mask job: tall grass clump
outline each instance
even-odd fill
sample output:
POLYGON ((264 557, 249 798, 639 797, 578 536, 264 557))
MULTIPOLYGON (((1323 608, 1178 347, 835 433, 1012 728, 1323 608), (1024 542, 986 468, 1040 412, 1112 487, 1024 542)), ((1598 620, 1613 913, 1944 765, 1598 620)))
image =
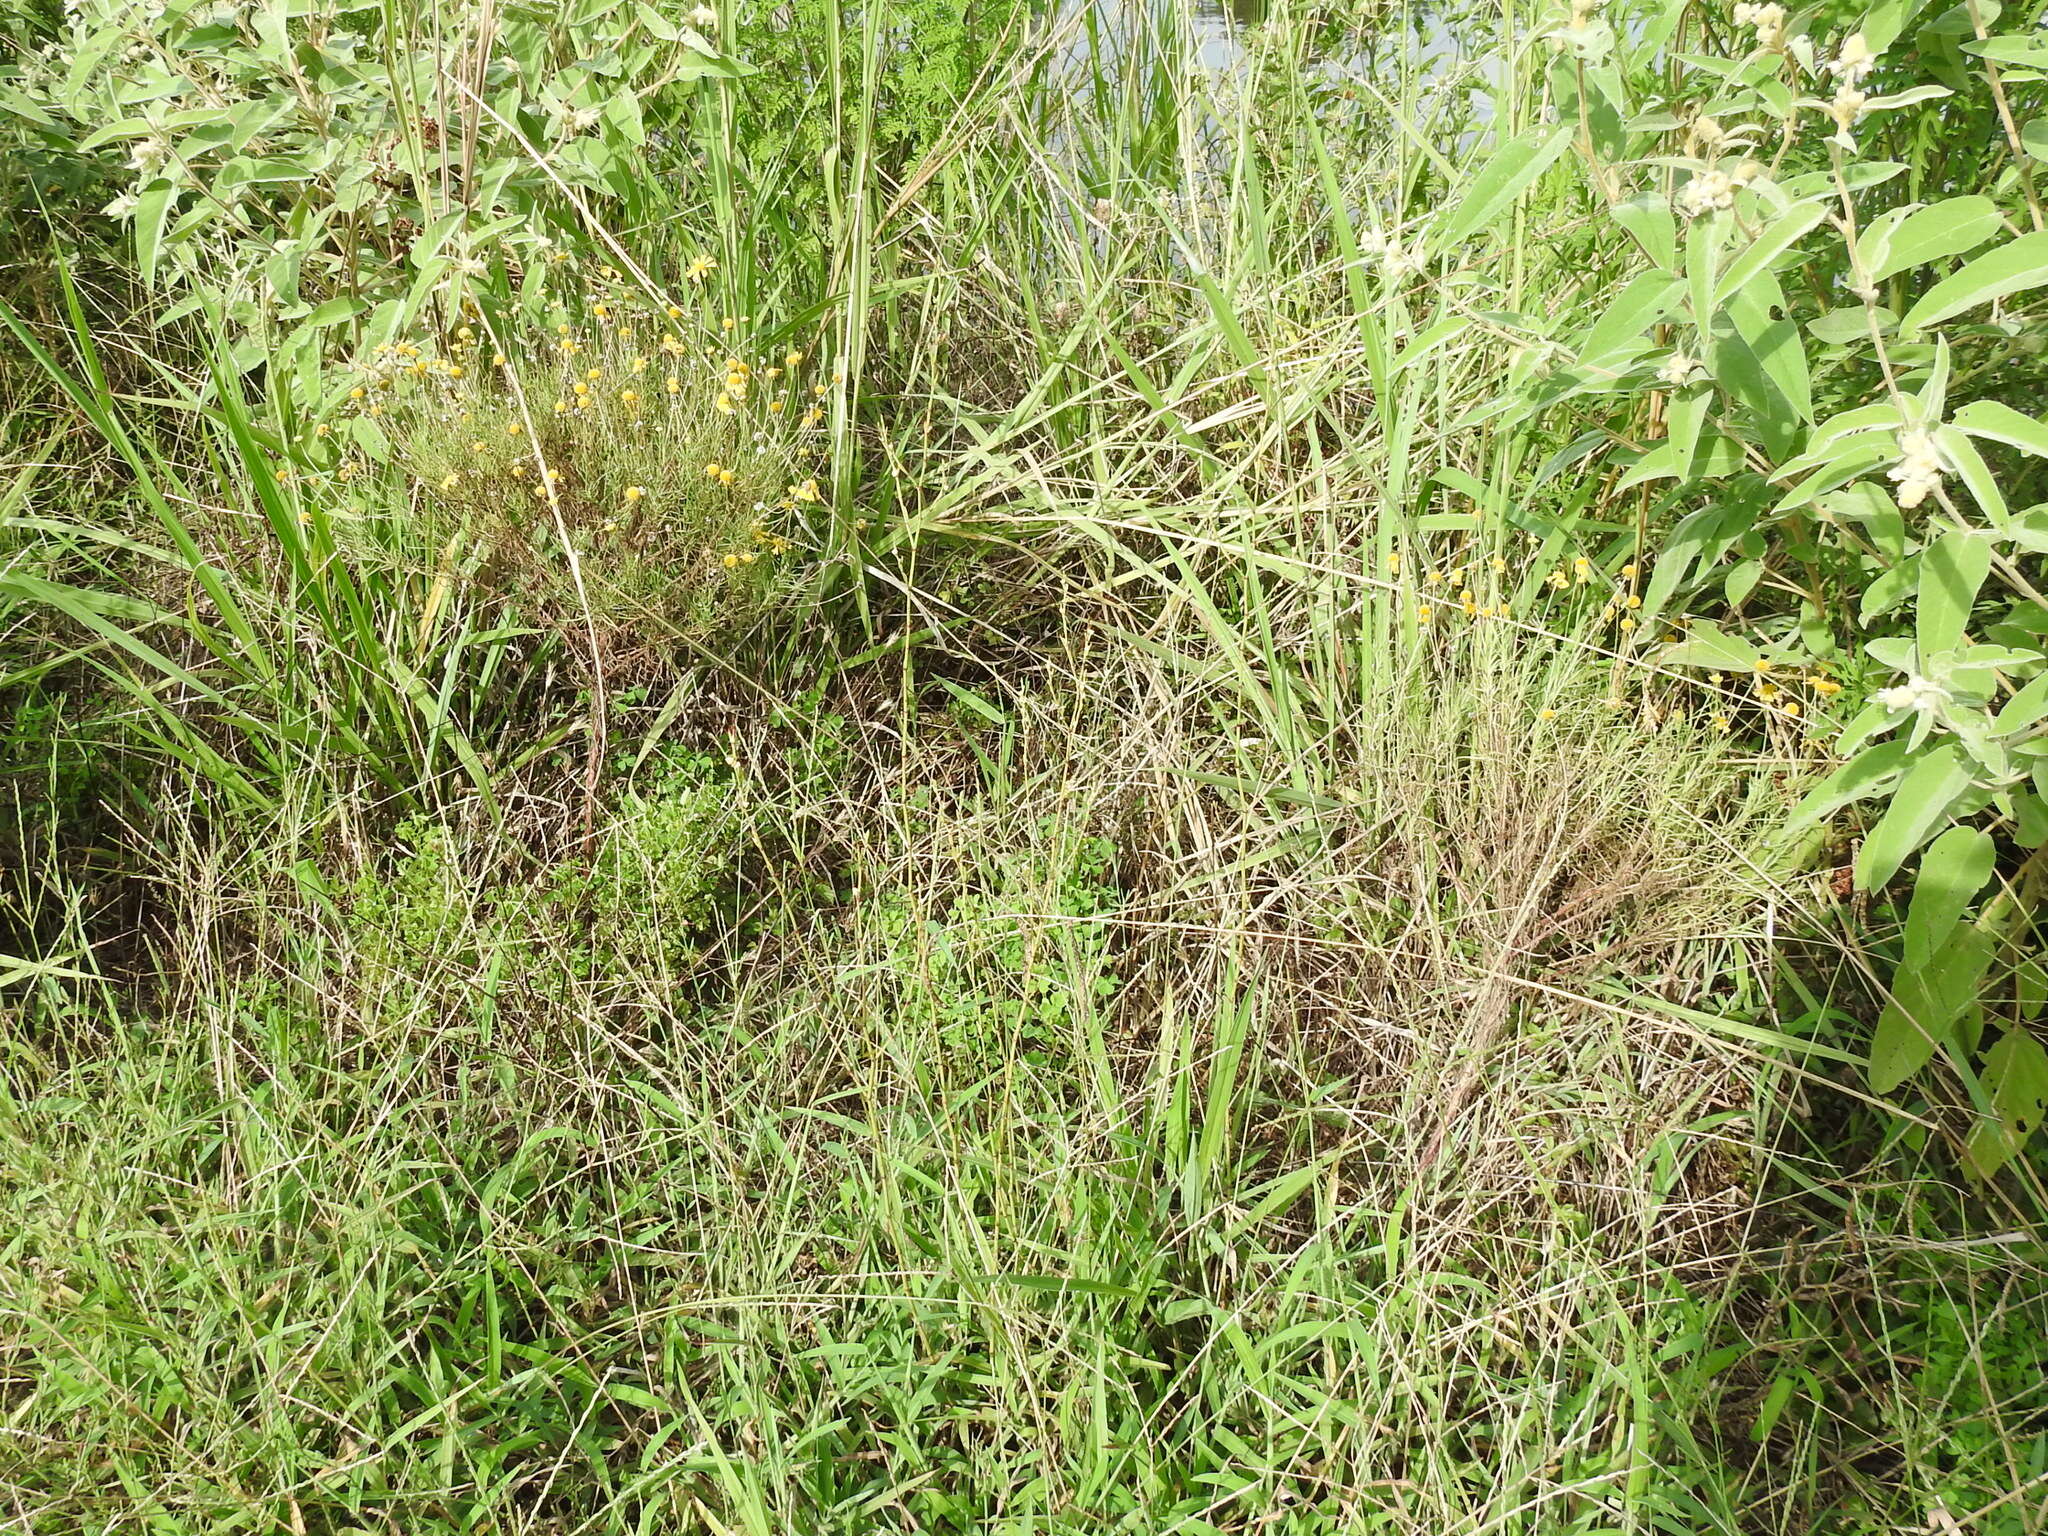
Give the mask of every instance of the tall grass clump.
POLYGON ((2040 245, 2033 40, 1995 7, 1298 7, 722 4, 164 6, 91 0, 0 24, 6 331, 0 393, 0 1511, 23 1532, 1748 1532, 2041 1531, 2048 1472, 2040 1190, 2039 719, 2040 245))

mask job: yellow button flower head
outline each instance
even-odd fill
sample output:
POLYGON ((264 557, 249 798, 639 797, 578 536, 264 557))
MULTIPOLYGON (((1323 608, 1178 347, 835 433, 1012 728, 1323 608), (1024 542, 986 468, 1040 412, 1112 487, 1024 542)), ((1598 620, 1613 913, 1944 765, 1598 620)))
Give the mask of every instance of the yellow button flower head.
POLYGON ((722 486, 730 487, 735 483, 736 477, 735 471, 730 468, 721 468, 718 477, 719 481, 722 486))
POLYGON ((610 312, 609 307, 601 303, 593 306, 593 314, 600 320, 605 320, 610 318, 610 312))
POLYGON ((639 393, 631 389, 621 390, 619 397, 622 403, 629 405, 636 404, 640 399, 639 393))
POLYGON ((487 444, 480 440, 471 443, 472 452, 480 454, 487 451, 487 444))
POLYGON ((681 390, 681 385, 679 379, 671 374, 665 381, 665 391, 672 396, 679 394, 681 390))
POLYGON ((715 402, 715 408, 722 414, 732 414, 736 413, 736 407, 730 395, 721 391, 715 402))
POLYGON ((624 499, 629 505, 639 502, 646 494, 645 488, 637 485, 625 488, 624 499))
POLYGON ((360 387, 356 387, 349 390, 349 398, 355 401, 359 401, 365 398, 366 391, 360 387))
POLYGON ((515 437, 521 435, 522 429, 519 423, 514 422, 507 425, 506 430, 506 436, 515 437))
POLYGON ((729 553, 723 557, 722 563, 727 569, 735 568, 739 562, 737 555, 729 553))
POLYGON ((818 481, 813 477, 791 487, 790 494, 793 499, 800 502, 816 502, 821 499, 818 481))
POLYGON ((555 328, 558 335, 563 336, 569 335, 571 331, 571 327, 565 322, 557 324, 555 328))
POLYGON ((768 408, 771 413, 780 414, 784 409, 784 402, 781 400, 775 400, 770 402, 768 408))
POLYGON ((508 360, 506 355, 502 352, 494 352, 492 360, 494 366, 502 367, 506 365, 508 360))
POLYGON ((786 367, 793 369, 801 363, 803 355, 800 351, 792 350, 786 354, 784 361, 786 367))
POLYGON ((586 371, 586 378, 593 381, 602 378, 602 368, 593 367, 586 371))
POLYGON ((735 329, 737 325, 736 319, 730 316, 725 316, 721 323, 723 330, 729 332, 735 329))
POLYGON ((331 426, 324 422, 316 425, 313 432, 315 438, 325 438, 331 434, 331 426))
POLYGON ((440 489, 445 490, 453 489, 459 482, 459 474, 449 473, 440 483, 440 489))
POLYGON ((716 461, 705 464, 705 473, 708 478, 717 479, 721 472, 721 467, 716 461))
MULTIPOLYGON (((717 264, 716 260, 708 254, 699 253, 692 259, 686 270, 686 276, 691 282, 701 284, 716 270, 717 264)), ((677 318, 676 314, 672 312, 670 318, 677 318)))
POLYGON ((666 316, 672 320, 680 319, 684 312, 679 306, 671 305, 666 308, 665 312, 666 316))

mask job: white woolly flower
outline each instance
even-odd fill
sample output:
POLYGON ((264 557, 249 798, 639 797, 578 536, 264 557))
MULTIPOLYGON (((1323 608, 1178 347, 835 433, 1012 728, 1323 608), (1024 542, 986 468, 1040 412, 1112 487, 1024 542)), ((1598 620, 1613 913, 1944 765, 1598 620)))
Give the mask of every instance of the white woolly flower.
POLYGON ((1389 242, 1381 258, 1383 269, 1390 281, 1397 281, 1407 276, 1422 272, 1427 264, 1428 256, 1424 244, 1418 239, 1404 249, 1398 242, 1389 242))
POLYGON ((1693 371, 1698 365, 1697 361, 1681 351, 1674 351, 1659 370, 1658 377, 1673 388, 1680 387, 1687 383, 1693 371))
POLYGON ((1932 714, 1949 702, 1952 696, 1949 690, 1918 674, 1909 674, 1907 682, 1898 686, 1880 690, 1873 695, 1875 701, 1889 709, 1914 711, 1924 714, 1932 714))
POLYGON ((1865 92, 1852 85, 1844 84, 1826 108, 1828 115, 1836 124, 1837 130, 1830 141, 1852 151, 1857 148, 1849 131, 1864 113, 1869 98, 1865 92))
POLYGON ((1902 433, 1900 442, 1902 457, 1888 473, 1888 478, 1897 485, 1896 500, 1902 509, 1917 508, 1938 490, 1945 468, 1931 435, 1924 431, 1914 430, 1902 433))
POLYGON ((1845 86, 1857 86, 1873 71, 1878 58, 1861 32, 1855 32, 1844 39, 1835 57, 1823 67, 1845 86))
POLYGON ((1773 0, 1769 3, 1757 4, 1745 1, 1734 6, 1733 17, 1736 25, 1754 28, 1759 46, 1766 49, 1773 49, 1781 45, 1785 36, 1787 17, 1784 8, 1773 0))
POLYGON ((154 137, 148 137, 138 142, 133 149, 128 163, 130 168, 146 176, 158 169, 168 158, 168 148, 162 141, 154 137))
POLYGON ((139 200, 133 192, 124 192, 115 198, 100 210, 102 214, 108 217, 118 219, 127 217, 135 211, 139 200))
POLYGON ((1725 210, 1733 206, 1736 182, 1724 172, 1710 169, 1697 174, 1678 192, 1675 200, 1678 210, 1688 218, 1696 218, 1716 210, 1725 210))
POLYGON ((717 27, 719 20, 717 11, 708 5, 700 4, 690 11, 687 18, 691 25, 701 31, 707 31, 717 27))

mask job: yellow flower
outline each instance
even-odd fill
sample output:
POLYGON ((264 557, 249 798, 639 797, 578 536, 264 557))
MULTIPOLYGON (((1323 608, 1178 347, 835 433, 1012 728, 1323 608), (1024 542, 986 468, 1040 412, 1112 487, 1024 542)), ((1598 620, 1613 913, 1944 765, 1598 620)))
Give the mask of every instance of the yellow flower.
POLYGON ((1538 718, 1545 721, 1555 718, 1556 714, 1555 710, 1551 708, 1544 708, 1538 711, 1538 718))
POLYGON ((1426 604, 1417 609, 1416 616, 1418 622, 1422 624, 1428 624, 1433 616, 1433 609, 1426 604))
POLYGON ((546 472, 546 479, 551 484, 559 483, 562 477, 560 469, 550 468, 546 472))
POLYGON ((730 332, 736 328, 737 322, 732 316, 723 317, 721 324, 723 330, 730 332))
POLYGON ((801 363, 803 356, 801 352, 793 350, 786 354, 784 361, 786 367, 793 369, 801 363))
POLYGON ((705 464, 705 473, 708 478, 717 479, 721 473, 721 466, 714 461, 705 464))
POLYGON ((622 403, 629 405, 637 403, 640 398, 639 394, 631 388, 621 391, 619 398, 622 403))
POLYGON ((600 320, 605 320, 609 318, 610 314, 609 307, 601 303, 593 307, 593 314, 600 320))
POLYGON ((821 499, 818 481, 814 478, 810 478, 800 484, 791 487, 790 494, 794 500, 801 502, 816 502, 821 499))
POLYGON ((448 374, 451 379, 459 379, 463 377, 465 373, 465 369, 460 365, 450 365, 448 369, 448 374))
POLYGON ((679 379, 672 375, 665 380, 665 391, 672 396, 680 393, 681 387, 679 379))
POLYGON ((522 431, 520 424, 516 423, 508 423, 506 430, 506 435, 510 437, 518 437, 522 431))
POLYGON ((480 440, 472 443, 471 447, 473 453, 481 454, 487 451, 487 444, 480 440))
POLYGON ((359 401, 365 398, 365 390, 360 387, 350 389, 349 398, 355 401, 359 401))
POLYGON ((515 478, 523 478, 526 472, 527 467, 524 462, 516 462, 511 467, 509 472, 515 478))
POLYGON ((645 488, 636 485, 627 487, 624 493, 624 499, 629 505, 639 502, 646 494, 645 488))
POLYGON ((506 355, 502 352, 494 352, 492 360, 494 366, 502 367, 506 365, 508 360, 506 355))
POLYGON ((459 475, 455 473, 449 473, 440 483, 440 487, 443 491, 453 489, 459 482, 459 475))
POLYGON ((1787 701, 1782 707, 1785 713, 1790 716, 1797 717, 1801 712, 1801 706, 1795 701, 1787 701))
POLYGON ((570 334, 571 328, 567 323, 558 323, 555 329, 558 335, 562 336, 566 336, 570 334))
POLYGON ((672 320, 680 319, 684 312, 679 306, 671 305, 666 308, 665 312, 666 316, 672 320))
POLYGON ((577 396, 587 396, 589 392, 589 385, 581 381, 578 381, 573 384, 573 393, 577 396))
POLYGON ((775 400, 770 402, 768 408, 771 413, 781 413, 784 408, 784 402, 780 400, 775 400))
MULTIPOLYGON (((687 278, 694 283, 701 283, 716 269, 717 263, 715 259, 707 254, 700 253, 692 259, 686 271, 687 278)), ((672 309, 669 317, 676 318, 678 313, 672 309)))
POLYGON ((586 371, 586 378, 593 381, 602 378, 602 369, 594 367, 586 371))
POLYGON ((729 468, 722 468, 719 472, 718 478, 721 485, 729 487, 734 484, 736 477, 735 472, 729 468))
POLYGON ((715 408, 722 414, 735 414, 736 407, 730 395, 721 391, 715 402, 715 408))
POLYGON ((733 554, 728 554, 723 557, 722 563, 727 569, 735 568, 739 563, 737 555, 733 554))
POLYGON ((327 423, 323 422, 315 426, 313 434, 317 438, 325 438, 331 434, 331 426, 327 423))

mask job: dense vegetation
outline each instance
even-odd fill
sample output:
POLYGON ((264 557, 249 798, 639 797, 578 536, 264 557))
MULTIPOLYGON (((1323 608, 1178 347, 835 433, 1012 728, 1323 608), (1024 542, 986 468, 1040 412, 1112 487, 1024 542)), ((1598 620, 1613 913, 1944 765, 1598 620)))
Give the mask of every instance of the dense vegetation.
POLYGON ((771 11, 641 0, 63 0, 0 15, 0 1527, 27 1533, 1448 1533, 2048 1532, 2048 1249, 2039 888, 2048 876, 2047 53, 2038 6, 1550 0, 1539 6, 1024 7, 1007 0, 794 0, 771 11))

